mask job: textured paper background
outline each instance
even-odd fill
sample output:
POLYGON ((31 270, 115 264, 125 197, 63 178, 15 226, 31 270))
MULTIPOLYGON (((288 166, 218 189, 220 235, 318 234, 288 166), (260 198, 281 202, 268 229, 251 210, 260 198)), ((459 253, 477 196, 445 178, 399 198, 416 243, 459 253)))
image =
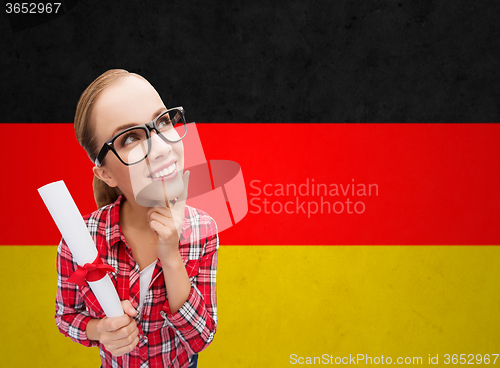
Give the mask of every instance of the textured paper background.
MULTIPOLYGON (((25 123, 71 123, 79 94, 95 77, 109 68, 123 68, 143 74, 156 87, 168 106, 184 105, 189 120, 206 123, 317 122, 326 123, 349 122, 471 123, 500 121, 498 52, 500 44, 500 23, 497 16, 500 3, 491 0, 471 1, 302 1, 213 3, 165 2, 153 5, 143 2, 65 0, 66 13, 51 20, 15 19, 2 12, 0 27, 1 122, 18 124, 15 134, 2 137, 16 145, 1 155, 12 164, 21 149, 30 158, 2 175, 5 182, 28 181, 24 173, 35 172, 40 180, 46 167, 86 178, 81 167, 61 166, 57 158, 39 159, 47 145, 59 145, 60 154, 83 154, 76 143, 44 140, 35 146, 24 145, 25 123)), ((273 246, 263 247, 233 246, 225 241, 222 232, 218 282, 219 302, 219 330, 212 345, 200 355, 200 367, 289 367, 291 353, 303 356, 358 354, 405 356, 452 353, 495 353, 499 342, 498 247, 341 246, 331 247, 273 246)), ((76 345, 57 332, 53 318, 55 287, 55 247, 44 242, 22 246, 4 243, 0 250, 4 265, 1 272, 2 307, 1 362, 4 366, 29 367, 36 365, 98 367, 98 351, 76 345), (15 281, 9 276, 23 271, 15 281)), ((4 195, 17 199, 25 214, 18 219, 25 233, 32 231, 32 204, 24 190, 4 195)), ((435 142, 435 157, 442 157, 446 143, 435 142)), ((291 162, 274 150, 268 160, 291 162)), ((296 145, 297 152, 308 153, 303 148, 312 141, 296 145)), ((1 231, 10 235, 11 228, 3 221, 1 231)), ((237 160, 232 155, 210 159, 237 160)), ((247 149, 266 148, 256 142, 247 149)), ((444 226, 456 225, 444 217, 444 226)))

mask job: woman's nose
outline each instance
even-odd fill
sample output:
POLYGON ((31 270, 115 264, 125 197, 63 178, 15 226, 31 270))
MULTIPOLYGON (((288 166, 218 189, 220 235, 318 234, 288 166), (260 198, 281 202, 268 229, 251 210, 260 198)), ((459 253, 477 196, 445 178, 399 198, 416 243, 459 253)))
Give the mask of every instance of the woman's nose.
POLYGON ((160 159, 167 157, 172 149, 172 146, 161 138, 156 132, 152 131, 151 134, 151 150, 149 156, 150 160, 152 161, 160 159))

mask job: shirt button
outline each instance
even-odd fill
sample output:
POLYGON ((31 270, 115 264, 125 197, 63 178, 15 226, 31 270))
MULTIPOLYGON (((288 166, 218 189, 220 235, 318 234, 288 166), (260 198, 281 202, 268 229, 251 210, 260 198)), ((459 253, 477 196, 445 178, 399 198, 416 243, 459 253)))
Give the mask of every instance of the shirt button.
POLYGON ((144 316, 143 314, 143 319, 148 319, 149 317, 146 313, 144 316))

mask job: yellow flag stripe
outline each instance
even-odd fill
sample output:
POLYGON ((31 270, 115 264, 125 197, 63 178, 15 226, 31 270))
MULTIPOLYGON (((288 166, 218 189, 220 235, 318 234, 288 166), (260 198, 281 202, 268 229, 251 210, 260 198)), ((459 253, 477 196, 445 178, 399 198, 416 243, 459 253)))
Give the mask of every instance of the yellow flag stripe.
MULTIPOLYGON (((444 364, 445 354, 499 354, 500 308, 500 247, 470 246, 337 246, 333 247, 315 246, 224 246, 220 248, 218 271, 218 330, 211 346, 200 354, 199 367, 289 367, 294 360, 321 357, 325 364, 325 355, 333 358, 361 354, 365 356, 391 358, 394 364, 397 357, 422 357, 423 365, 427 365, 429 354, 434 357, 438 354, 440 366, 444 364)), ((0 253, 2 264, 0 282, 3 298, 1 318, 2 366, 31 368, 41 362, 50 367, 98 367, 100 363, 98 349, 79 346, 58 332, 53 316, 56 287, 56 246, 1 246, 0 253)))

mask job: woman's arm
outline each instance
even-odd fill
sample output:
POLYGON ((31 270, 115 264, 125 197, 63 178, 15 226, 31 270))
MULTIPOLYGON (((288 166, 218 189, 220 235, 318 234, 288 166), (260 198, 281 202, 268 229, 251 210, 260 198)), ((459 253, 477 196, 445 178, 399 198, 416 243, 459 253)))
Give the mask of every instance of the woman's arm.
POLYGON ((126 314, 119 317, 98 319, 92 318, 86 308, 82 297, 76 285, 65 281, 78 267, 73 261, 70 250, 63 239, 59 245, 57 259, 58 287, 56 298, 56 322, 60 332, 74 341, 88 347, 98 345, 100 341, 110 353, 117 357, 133 350, 138 342, 138 330, 136 322, 132 318, 137 312, 128 300, 122 302, 122 306, 126 314))
POLYGON ((166 320, 168 325, 175 330, 189 353, 193 354, 206 348, 212 340, 215 333, 217 320, 216 309, 216 280, 218 241, 217 229, 214 220, 202 211, 191 214, 197 218, 187 219, 191 226, 197 226, 196 230, 192 228, 188 239, 182 240, 189 242, 189 247, 199 247, 200 256, 199 260, 193 260, 189 263, 196 263, 196 272, 190 274, 192 282, 189 277, 179 252, 179 239, 172 221, 172 215, 169 208, 152 208, 148 214, 152 229, 158 234, 158 254, 163 268, 167 298, 161 312, 162 317, 166 320))
POLYGON ((57 287, 55 310, 56 312, 55 317, 57 326, 61 333, 70 338, 74 341, 85 346, 97 346, 99 342, 88 339, 86 331, 87 325, 91 319, 89 312, 87 311, 83 300, 75 284, 67 283, 66 279, 77 269, 77 265, 73 262, 71 253, 64 240, 61 240, 58 250, 57 257, 58 289, 57 287))
POLYGON ((173 313, 177 312, 180 307, 186 302, 189 296, 191 285, 187 272, 178 248, 175 250, 170 249, 162 255, 161 263, 165 282, 165 286, 167 290, 168 300, 170 311, 173 313))
POLYGON ((185 172, 183 177, 184 183, 184 191, 173 206, 151 208, 147 214, 151 229, 155 232, 158 238, 157 253, 162 265, 167 293, 167 299, 160 313, 170 327, 174 329, 190 355, 203 350, 209 345, 213 338, 216 330, 217 317, 216 310, 216 278, 218 241, 217 228, 214 220, 204 212, 193 209, 185 212, 185 203, 187 195, 189 172, 185 172), (189 246, 199 247, 200 255, 196 268, 198 274, 188 274, 181 257, 179 249, 179 239, 182 235, 185 214, 193 211, 192 218, 187 218, 190 228, 185 232, 190 234, 183 242, 189 242, 189 246))
POLYGON ((92 319, 87 323, 86 330, 87 338, 90 340, 99 341, 99 333, 97 330, 96 326, 100 319, 92 319))
POLYGON ((219 243, 215 221, 206 215, 200 218, 200 229, 196 233, 201 235, 203 245, 203 249, 198 266, 198 273, 192 277, 188 298, 177 311, 172 311, 169 306, 170 302, 170 298, 165 304, 161 313, 168 325, 174 329, 181 340, 186 349, 192 354, 202 351, 211 343, 216 332, 217 318, 216 283, 217 260, 219 243))
POLYGON ((139 341, 137 324, 132 318, 137 312, 127 299, 122 302, 122 307, 127 314, 114 318, 91 318, 76 285, 65 281, 77 269, 77 265, 73 262, 70 249, 62 239, 57 252, 57 267, 58 283, 56 299, 56 320, 59 331, 76 342, 85 346, 98 346, 100 341, 109 352, 115 356, 123 355, 133 350, 139 341))

